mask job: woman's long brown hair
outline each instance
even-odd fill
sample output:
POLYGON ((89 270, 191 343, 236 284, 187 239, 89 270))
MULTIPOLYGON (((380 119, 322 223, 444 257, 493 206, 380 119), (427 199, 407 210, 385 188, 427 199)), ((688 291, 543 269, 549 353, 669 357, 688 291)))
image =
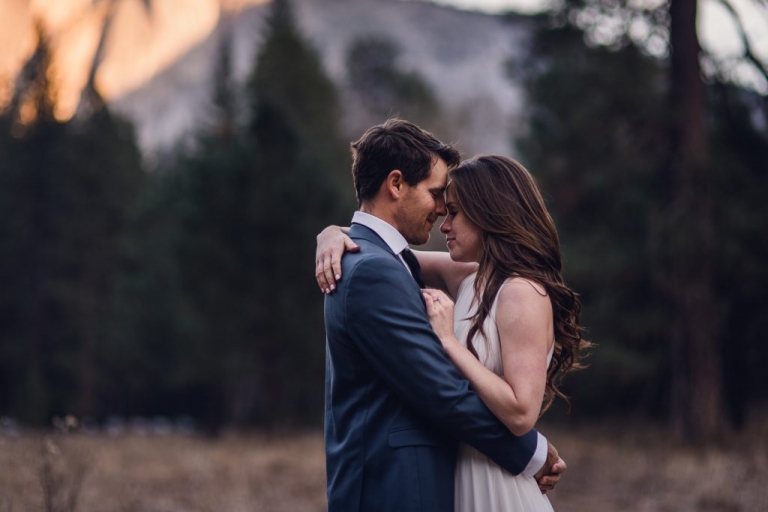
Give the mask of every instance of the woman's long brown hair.
POLYGON ((492 155, 484 155, 466 161, 450 172, 451 183, 458 205, 467 217, 481 232, 482 253, 474 292, 478 307, 467 337, 467 347, 477 358, 477 353, 472 341, 478 331, 485 336, 483 324, 504 281, 511 277, 522 277, 542 285, 552 302, 555 344, 552 360, 548 369, 542 414, 547 410, 556 396, 569 401, 559 388, 562 376, 573 369, 580 368, 578 353, 592 345, 582 337, 583 327, 578 324, 581 306, 578 296, 566 285, 562 276, 562 263, 558 233, 533 177, 521 164, 510 158, 492 155))

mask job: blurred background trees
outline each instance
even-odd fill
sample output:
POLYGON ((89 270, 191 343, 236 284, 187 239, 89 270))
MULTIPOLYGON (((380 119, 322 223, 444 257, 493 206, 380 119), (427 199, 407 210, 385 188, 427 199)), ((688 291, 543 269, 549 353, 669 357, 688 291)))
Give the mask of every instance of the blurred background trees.
POLYGON ((440 106, 435 93, 430 86, 418 72, 405 70, 398 61, 402 51, 394 41, 381 37, 369 37, 356 40, 350 47, 347 53, 348 86, 354 103, 348 107, 357 109, 359 125, 352 128, 361 133, 390 116, 400 116, 432 131, 441 130, 440 106))
POLYGON ((322 410, 324 361, 322 297, 312 280, 314 236, 328 223, 342 223, 354 206, 340 175, 348 153, 338 128, 340 114, 334 86, 323 72, 317 54, 297 32, 288 2, 277 1, 269 20, 269 28, 246 93, 250 110, 246 123, 239 123, 231 99, 237 95, 228 79, 226 44, 214 91, 218 120, 212 133, 201 133, 197 149, 149 175, 143 170, 131 129, 101 103, 92 115, 64 123, 54 119, 47 80, 47 49, 44 35, 25 71, 30 78, 17 90, 18 98, 2 118, 2 186, 0 205, 6 219, 0 235, 4 255, 0 269, 6 284, 2 298, 2 412, 35 423, 45 423, 52 414, 72 413, 96 417, 112 414, 194 415, 212 432, 229 423, 317 422, 322 410))
MULTIPOLYGON (((561 230, 569 275, 575 288, 583 293, 586 326, 598 344, 591 369, 573 380, 573 393, 583 399, 582 412, 648 412, 671 420, 679 434, 693 440, 712 440, 721 436, 728 425, 744 424, 750 406, 765 401, 763 378, 750 361, 767 356, 755 334, 766 316, 766 295, 745 293, 745 283, 765 281, 763 270, 735 265, 731 248, 740 247, 746 260, 766 258, 765 247, 758 239, 766 207, 754 203, 742 210, 752 192, 739 187, 748 182, 764 191, 768 135, 765 106, 757 94, 717 78, 705 84, 699 63, 700 49, 695 29, 696 2, 680 1, 658 7, 662 12, 633 13, 651 18, 667 45, 665 58, 650 55, 659 51, 617 29, 614 36, 596 42, 594 22, 601 8, 616 13, 617 6, 609 2, 574 3, 555 16, 543 18, 532 47, 530 61, 510 70, 524 74, 529 100, 530 131, 519 143, 524 162, 537 174, 552 197, 551 206, 561 230), (739 311, 749 309, 748 319, 739 311)), ((631 15, 624 15, 626 30, 631 15)))
MULTIPOLYGON (((194 415, 211 433, 226 425, 320 424, 322 415, 324 359, 322 300, 312 277, 315 234, 328 223, 346 223, 354 208, 347 144, 367 126, 344 126, 344 110, 355 109, 371 125, 395 113, 441 133, 447 109, 422 73, 402 66, 400 45, 382 36, 358 39, 342 52, 347 81, 337 86, 326 73, 316 49, 304 37, 286 0, 272 4, 247 84, 233 81, 232 41, 223 37, 211 91, 212 123, 200 127, 195 143, 146 171, 131 125, 101 101, 93 81, 101 58, 95 54, 78 114, 70 121, 57 120, 46 33, 15 84, 13 97, 0 117, 0 348, 0 414, 43 425, 53 414, 71 413, 103 419, 109 415, 194 415)), ((566 3, 560 10, 536 17, 525 57, 508 62, 509 78, 523 84, 526 100, 522 125, 509 135, 522 161, 539 180, 561 233, 568 282, 581 293, 589 339, 597 343, 589 368, 565 381, 573 404, 570 420, 612 417, 649 418, 669 423, 688 439, 713 439, 730 426, 741 427, 767 402, 768 379, 760 366, 768 354, 760 336, 768 326, 766 207, 768 188, 768 102, 754 90, 738 86, 718 71, 703 81, 690 1, 644 9, 598 0, 566 3), (649 28, 640 38, 630 28, 634 18, 643 18, 649 28)), ((565 418, 554 408, 549 418, 565 418)))
POLYGON ((48 80, 49 50, 45 36, 41 32, 39 46, 25 68, 11 106, 0 122, 3 127, 0 202, 4 217, 0 239, 3 257, 2 272, 5 292, 1 297, 3 314, 2 373, 6 391, 0 399, 7 409, 25 420, 36 422, 47 420, 51 413, 69 411, 85 415, 97 409, 98 391, 107 378, 101 366, 103 354, 101 341, 110 330, 109 312, 121 274, 129 262, 130 249, 126 229, 134 207, 135 198, 144 177, 130 127, 104 109, 95 112, 86 123, 61 123, 54 118, 51 85, 48 80))

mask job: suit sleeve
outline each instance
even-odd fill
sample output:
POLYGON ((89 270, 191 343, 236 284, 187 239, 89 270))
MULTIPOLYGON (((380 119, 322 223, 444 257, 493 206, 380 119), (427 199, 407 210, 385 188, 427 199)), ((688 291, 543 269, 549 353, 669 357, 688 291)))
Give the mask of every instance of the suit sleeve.
POLYGON ((522 436, 514 436, 489 410, 469 387, 469 383, 449 360, 429 323, 422 297, 404 279, 411 279, 395 259, 372 258, 356 266, 349 278, 344 307, 350 334, 362 354, 392 391, 410 408, 447 433, 471 445, 513 474, 520 474, 532 458, 537 445, 537 433, 534 429, 522 436))

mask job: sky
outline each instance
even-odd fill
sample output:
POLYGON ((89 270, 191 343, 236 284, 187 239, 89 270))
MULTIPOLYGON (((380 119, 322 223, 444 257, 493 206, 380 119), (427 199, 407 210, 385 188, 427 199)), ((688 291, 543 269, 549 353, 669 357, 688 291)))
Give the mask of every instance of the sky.
MULTIPOLYGON (((724 60, 742 55, 743 47, 734 20, 718 0, 699 0, 699 7, 697 24, 700 41, 703 48, 717 58, 724 60)), ((739 14, 755 53, 764 62, 768 63, 768 8, 759 9, 755 7, 755 0, 729 0, 739 14)), ((436 3, 468 10, 476 10, 491 13, 498 13, 512 10, 528 13, 540 12, 558 0, 429 0, 436 3)), ((764 94, 768 94, 768 84, 762 76, 748 64, 734 64, 732 71, 734 81, 750 86, 764 94)), ((629 0, 633 3, 640 5, 652 5, 664 0, 629 0)))

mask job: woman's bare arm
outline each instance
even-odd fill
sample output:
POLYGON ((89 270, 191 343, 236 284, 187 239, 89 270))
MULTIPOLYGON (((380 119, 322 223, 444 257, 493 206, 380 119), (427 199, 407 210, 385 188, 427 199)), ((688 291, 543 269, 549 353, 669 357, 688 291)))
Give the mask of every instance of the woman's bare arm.
POLYGON ((453 332, 453 305, 446 296, 437 291, 428 290, 425 295, 430 320, 448 355, 464 376, 469 380, 480 397, 493 413, 516 435, 521 435, 533 428, 539 415, 546 385, 547 357, 553 338, 552 307, 549 298, 538 285, 518 277, 502 288, 498 299, 496 320, 499 332, 504 377, 500 377, 484 366, 469 350, 459 343, 453 332))
POLYGON ((413 250, 420 264, 425 283, 428 287, 440 289, 448 293, 451 297, 455 297, 460 283, 468 276, 477 270, 477 263, 468 263, 456 262, 452 260, 447 252, 439 251, 427 251, 413 250))
MULTIPOLYGON (((347 234, 349 228, 334 226, 328 226, 317 237, 316 262, 316 272, 315 276, 319 287, 325 293, 330 293, 335 290, 337 280, 342 279, 341 258, 344 252, 349 251, 354 252, 359 251, 359 247, 347 234)), ((454 297, 459 285, 463 279, 476 270, 478 264, 472 263, 461 263, 453 262, 447 252, 433 251, 413 251, 420 263, 425 283, 429 287, 442 289, 454 297)))

